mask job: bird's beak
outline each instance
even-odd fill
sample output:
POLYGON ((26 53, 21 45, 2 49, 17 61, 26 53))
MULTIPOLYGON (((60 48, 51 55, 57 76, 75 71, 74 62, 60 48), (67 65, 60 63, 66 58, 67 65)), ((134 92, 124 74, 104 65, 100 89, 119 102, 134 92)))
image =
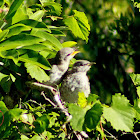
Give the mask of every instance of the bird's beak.
POLYGON ((80 52, 81 51, 76 50, 72 52, 71 55, 73 56, 80 52))
POLYGON ((97 63, 95 62, 91 62, 87 65, 91 66, 97 63))

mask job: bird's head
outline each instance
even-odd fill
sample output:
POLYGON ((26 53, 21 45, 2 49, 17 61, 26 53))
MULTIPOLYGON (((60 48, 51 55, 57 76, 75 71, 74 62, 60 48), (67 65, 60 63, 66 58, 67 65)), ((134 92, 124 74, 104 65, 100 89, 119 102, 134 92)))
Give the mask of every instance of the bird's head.
POLYGON ((76 62, 75 63, 73 66, 73 70, 79 72, 86 72, 92 67, 90 66, 97 63, 94 62, 90 62, 86 60, 79 60, 76 62))
POLYGON ((56 56, 58 60, 59 58, 59 61, 64 62, 68 62, 69 64, 69 62, 76 54, 80 52, 81 51, 76 50, 78 49, 74 47, 69 48, 71 47, 67 47, 63 48, 59 51, 58 52, 56 56))

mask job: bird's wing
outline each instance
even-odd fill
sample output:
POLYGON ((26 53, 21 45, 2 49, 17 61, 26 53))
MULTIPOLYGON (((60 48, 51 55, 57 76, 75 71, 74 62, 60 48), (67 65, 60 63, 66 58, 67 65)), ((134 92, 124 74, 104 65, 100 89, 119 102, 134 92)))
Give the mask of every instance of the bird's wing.
POLYGON ((57 85, 61 79, 61 78, 63 74, 63 72, 59 70, 57 66, 55 65, 53 65, 52 70, 50 72, 50 82, 55 82, 57 85))

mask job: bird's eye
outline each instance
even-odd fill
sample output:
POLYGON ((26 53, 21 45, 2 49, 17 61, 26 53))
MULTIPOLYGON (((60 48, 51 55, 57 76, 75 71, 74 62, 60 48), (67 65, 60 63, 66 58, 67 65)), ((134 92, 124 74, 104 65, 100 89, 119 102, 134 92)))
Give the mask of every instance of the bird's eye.
POLYGON ((79 63, 76 64, 79 66, 83 66, 83 64, 79 62, 79 63))
POLYGON ((71 55, 71 53, 69 54, 67 54, 67 56, 71 55))
POLYGON ((86 63, 86 64, 83 65, 88 65, 89 67, 90 63, 86 63))

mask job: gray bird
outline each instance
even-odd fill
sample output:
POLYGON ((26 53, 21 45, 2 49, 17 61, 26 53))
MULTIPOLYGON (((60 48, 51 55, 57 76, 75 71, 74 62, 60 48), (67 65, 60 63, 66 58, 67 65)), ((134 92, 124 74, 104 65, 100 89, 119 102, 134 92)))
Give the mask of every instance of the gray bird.
POLYGON ((90 66, 94 63, 92 62, 90 62, 86 60, 80 60, 76 62, 73 66, 72 70, 67 72, 66 75, 61 84, 60 90, 60 94, 63 101, 71 103, 77 103, 78 99, 78 93, 80 92, 84 92, 86 98, 90 93, 90 85, 89 80, 86 74, 87 74, 87 71, 92 67, 90 66))
POLYGON ((58 52, 53 60, 54 61, 50 64, 52 64, 52 68, 50 72, 50 80, 47 82, 45 83, 48 84, 49 82, 49 85, 58 85, 60 82, 63 76, 68 69, 70 61, 76 54, 80 52, 81 51, 78 51, 76 47, 71 47, 73 48, 68 47, 64 47, 66 48, 63 48, 59 51, 58 52))

